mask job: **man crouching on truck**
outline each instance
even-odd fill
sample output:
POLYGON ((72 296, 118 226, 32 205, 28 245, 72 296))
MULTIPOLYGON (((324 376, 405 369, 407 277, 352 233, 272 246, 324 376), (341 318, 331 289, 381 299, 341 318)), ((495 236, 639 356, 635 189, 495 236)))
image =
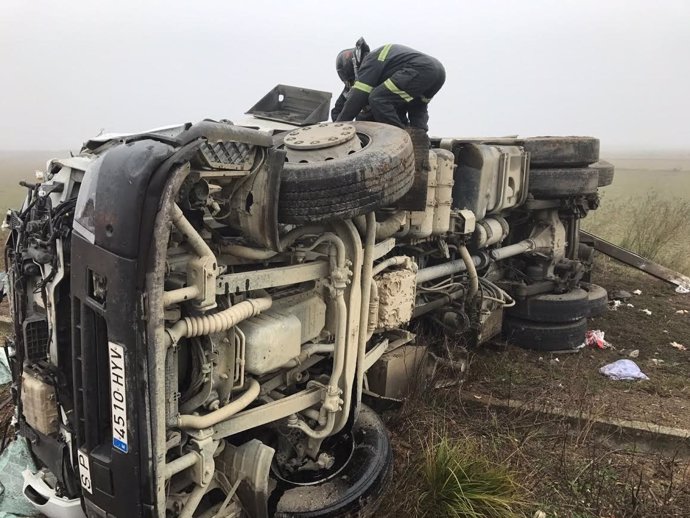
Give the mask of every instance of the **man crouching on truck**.
POLYGON ((345 84, 345 90, 338 100, 332 114, 333 118, 338 121, 352 121, 368 103, 373 120, 403 128, 410 127, 428 131, 428 103, 445 83, 445 69, 437 59, 405 46, 397 44, 388 44, 371 51, 363 38, 359 39, 354 49, 346 49, 338 55, 337 64, 338 74, 345 84))

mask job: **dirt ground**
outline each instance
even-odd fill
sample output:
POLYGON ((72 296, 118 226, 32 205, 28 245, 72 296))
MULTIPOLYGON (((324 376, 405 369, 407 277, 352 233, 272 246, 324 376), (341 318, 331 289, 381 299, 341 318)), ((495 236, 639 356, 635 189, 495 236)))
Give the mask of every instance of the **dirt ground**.
POLYGON ((520 349, 498 341, 470 353, 465 381, 460 387, 417 390, 400 412, 387 415, 396 455, 394 484, 382 508, 382 516, 412 516, 424 513, 416 505, 420 476, 418 468, 434 437, 450 437, 480 452, 491 461, 515 471, 522 482, 526 504, 523 510, 527 517, 540 509, 550 517, 690 517, 690 460, 674 447, 651 452, 634 444, 618 444, 590 429, 574 426, 571 421, 520 410, 499 410, 488 405, 468 404, 474 399, 478 403, 489 399, 516 400, 546 408, 562 408, 597 417, 643 421, 690 430, 690 383, 690 314, 676 312, 690 309, 690 295, 676 294, 672 286, 607 258, 598 258, 593 280, 608 290, 642 291, 622 306, 590 321, 590 329, 601 329, 613 347, 605 350, 587 348, 575 354, 554 355, 520 349), (640 353, 633 359, 649 377, 649 381, 627 382, 609 380, 598 372, 601 366, 629 355, 636 350, 640 353), (671 341, 689 346, 687 352, 672 348, 671 341))

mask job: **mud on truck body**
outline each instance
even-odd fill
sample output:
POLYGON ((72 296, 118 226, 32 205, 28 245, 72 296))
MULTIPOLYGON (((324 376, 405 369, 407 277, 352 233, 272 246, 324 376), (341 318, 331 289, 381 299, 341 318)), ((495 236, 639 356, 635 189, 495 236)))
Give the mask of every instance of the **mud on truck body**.
POLYGON ((586 317, 601 309, 606 292, 587 282, 592 250, 578 242, 579 220, 598 205, 597 188, 611 182, 613 168, 598 161, 598 140, 584 137, 437 139, 370 122, 326 123, 329 94, 280 85, 256 106, 245 125, 208 121, 129 135, 106 135, 87 141, 77 156, 49 161, 41 182, 30 186, 22 208, 7 215, 11 233, 5 250, 15 334, 7 343, 19 433, 27 439, 41 471, 24 473, 24 494, 47 516, 149 517, 236 516, 364 516, 374 511, 392 473, 392 450, 381 418, 362 402, 362 395, 399 396, 401 382, 393 370, 422 364, 424 345, 415 345, 413 327, 428 318, 467 347, 476 346, 501 334, 520 345, 545 350, 576 348, 584 341, 586 317))

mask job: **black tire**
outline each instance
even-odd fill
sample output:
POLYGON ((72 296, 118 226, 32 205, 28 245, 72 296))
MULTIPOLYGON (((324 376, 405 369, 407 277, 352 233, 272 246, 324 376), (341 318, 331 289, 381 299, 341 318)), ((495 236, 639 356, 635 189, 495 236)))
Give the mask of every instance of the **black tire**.
POLYGON ((562 323, 576 321, 588 316, 589 312, 588 291, 578 288, 563 294, 542 294, 516 300, 516 305, 506 310, 509 316, 535 322, 562 323))
POLYGON ((581 285, 582 289, 587 292, 588 308, 587 317, 594 317, 599 316, 607 312, 608 308, 608 293, 604 288, 595 284, 582 282, 581 285))
POLYGON ((355 448, 351 459, 338 476, 318 485, 292 487, 284 491, 277 502, 275 518, 295 517, 304 518, 331 517, 368 517, 373 515, 379 506, 392 476, 393 456, 390 440, 385 426, 378 415, 367 406, 362 405, 357 421, 353 427, 352 433, 355 439, 355 448))
POLYGON ((599 174, 598 179, 598 187, 604 187, 609 185, 613 182, 614 174, 614 165, 608 162, 604 161, 600 161, 596 163, 591 165, 590 168, 597 170, 599 174))
POLYGON ((347 156, 323 162, 303 163, 285 163, 282 171, 279 201, 279 222, 299 224, 326 221, 333 219, 348 219, 391 204, 403 196, 413 184, 415 171, 415 157, 410 137, 404 130, 390 125, 367 122, 353 122, 358 134, 365 136, 368 142, 362 150, 347 156))
POLYGON ((593 194, 596 193, 599 185, 598 172, 596 169, 588 168, 567 168, 535 169, 530 169, 529 184, 529 192, 537 199, 550 199, 593 194))
POLYGON ((554 137, 544 136, 524 139, 520 142, 526 151, 530 153, 530 162, 532 167, 584 167, 599 161, 599 139, 588 137, 554 137))
POLYGON ((506 340, 510 343, 526 349, 542 351, 565 351, 575 349, 584 344, 587 327, 587 319, 585 318, 572 322, 558 324, 552 323, 533 322, 516 318, 506 317, 503 323, 503 333, 506 340))

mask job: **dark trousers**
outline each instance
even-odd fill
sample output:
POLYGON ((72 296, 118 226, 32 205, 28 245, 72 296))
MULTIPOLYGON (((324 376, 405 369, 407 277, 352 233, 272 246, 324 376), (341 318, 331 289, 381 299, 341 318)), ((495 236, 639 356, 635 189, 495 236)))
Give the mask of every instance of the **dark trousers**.
POLYGON ((445 81, 445 70, 439 62, 420 65, 411 65, 397 71, 385 82, 373 89, 369 96, 369 104, 375 121, 393 125, 403 128, 407 126, 428 131, 428 103, 431 99, 441 88, 445 81))

